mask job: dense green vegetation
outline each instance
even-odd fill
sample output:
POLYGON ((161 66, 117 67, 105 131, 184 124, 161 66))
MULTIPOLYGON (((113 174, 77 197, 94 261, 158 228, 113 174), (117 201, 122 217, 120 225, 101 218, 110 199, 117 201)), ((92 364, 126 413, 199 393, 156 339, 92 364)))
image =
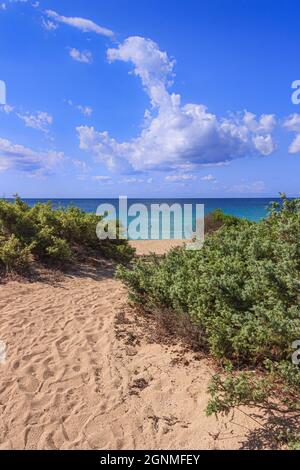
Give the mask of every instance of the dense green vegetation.
POLYGON ((106 257, 116 259, 123 262, 131 259, 133 252, 127 242, 119 239, 115 240, 99 240, 96 234, 96 228, 102 218, 93 214, 88 214, 75 207, 64 209, 54 210, 50 203, 44 204, 37 204, 33 209, 17 197, 13 203, 4 200, 0 200, 0 270, 8 272, 15 271, 19 272, 25 270, 33 259, 43 262, 49 262, 62 266, 71 261, 79 254, 85 255, 93 252, 106 257))
POLYGON ((242 219, 231 215, 225 214, 221 209, 217 209, 205 216, 205 233, 207 234, 212 233, 224 226, 229 227, 239 227, 244 224, 248 225, 250 223, 246 219, 242 219))
MULTIPOLYGON (((170 311, 180 318, 188 317, 198 332, 199 344, 208 350, 223 368, 223 372, 214 376, 210 385, 211 399, 207 410, 208 414, 223 412, 227 413, 231 408, 242 404, 260 406, 286 414, 300 412, 300 368, 292 363, 293 342, 300 339, 300 200, 289 201, 284 196, 281 204, 272 204, 268 218, 258 223, 251 223, 224 216, 218 211, 214 216, 222 222, 216 231, 207 235, 203 249, 195 252, 179 248, 175 249, 163 258, 152 257, 146 260, 135 260, 131 268, 119 268, 118 275, 129 288, 131 299, 151 311, 160 310, 167 319, 170 311)), ((299 444, 297 431, 287 428, 284 438, 296 448, 299 444)))

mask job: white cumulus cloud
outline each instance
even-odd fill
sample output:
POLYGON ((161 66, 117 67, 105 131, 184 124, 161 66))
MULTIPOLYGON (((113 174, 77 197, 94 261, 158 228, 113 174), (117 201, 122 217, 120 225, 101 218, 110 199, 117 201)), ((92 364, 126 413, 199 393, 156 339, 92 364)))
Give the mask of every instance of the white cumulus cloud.
POLYGON ((193 167, 211 164, 222 164, 237 158, 259 154, 264 156, 273 153, 275 146, 271 135, 276 123, 275 116, 265 114, 259 117, 246 111, 225 117, 219 117, 209 112, 205 104, 182 104, 181 95, 168 92, 174 78, 174 60, 169 58, 166 52, 162 52, 156 43, 151 40, 140 37, 130 37, 117 47, 108 49, 108 58, 110 62, 118 60, 133 64, 133 71, 141 80, 142 84, 150 99, 152 109, 146 111, 143 128, 139 136, 128 141, 120 142, 113 138, 106 132, 97 131, 92 127, 78 127, 77 131, 80 139, 80 147, 93 153, 97 160, 104 162, 112 169, 122 164, 136 170, 181 168, 185 166, 193 167))
POLYGON ((63 161, 65 157, 63 153, 52 150, 46 151, 36 151, 18 144, 15 144, 6 139, 0 138, 0 171, 13 170, 27 173, 31 175, 46 174, 55 170, 63 161))
POLYGON ((253 143, 258 152, 263 155, 266 156, 270 155, 275 149, 275 146, 271 134, 264 135, 258 134, 253 137, 253 143))

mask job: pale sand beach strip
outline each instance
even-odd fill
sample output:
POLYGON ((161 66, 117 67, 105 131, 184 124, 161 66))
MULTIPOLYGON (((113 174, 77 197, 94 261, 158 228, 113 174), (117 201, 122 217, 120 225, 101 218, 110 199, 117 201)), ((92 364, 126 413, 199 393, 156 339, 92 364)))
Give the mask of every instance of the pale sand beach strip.
POLYGON ((147 256, 154 252, 157 255, 162 255, 166 253, 173 248, 180 246, 184 246, 187 241, 185 240, 140 240, 136 241, 131 241, 129 242, 132 247, 135 248, 137 256, 147 256))
POLYGON ((35 282, 11 281, 0 285, 0 337, 6 346, 6 362, 0 365, 0 449, 238 449, 247 443, 258 424, 240 411, 225 418, 206 417, 204 412, 208 399, 206 389, 211 376, 214 372, 208 361, 189 350, 176 339, 164 341, 157 338, 157 326, 128 306, 127 293, 121 282, 114 279, 112 266, 80 266, 77 272, 62 275, 57 279, 46 278, 35 282))

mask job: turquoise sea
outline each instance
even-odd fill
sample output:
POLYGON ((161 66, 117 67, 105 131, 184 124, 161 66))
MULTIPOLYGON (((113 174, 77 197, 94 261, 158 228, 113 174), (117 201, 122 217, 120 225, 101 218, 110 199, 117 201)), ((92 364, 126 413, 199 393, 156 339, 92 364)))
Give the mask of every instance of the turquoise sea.
MULTIPOLYGON (((258 221, 266 217, 268 213, 268 208, 272 201, 280 201, 280 199, 272 198, 259 198, 205 199, 201 198, 197 199, 165 199, 127 199, 127 206, 129 208, 134 204, 142 204, 147 207, 147 211, 139 212, 134 211, 132 216, 123 211, 123 216, 119 214, 119 199, 80 199, 76 198, 70 199, 22 199, 31 206, 51 201, 53 208, 66 208, 71 206, 75 206, 88 213, 96 213, 98 207, 103 204, 108 204, 112 206, 114 210, 110 214, 109 218, 113 220, 119 219, 123 227, 130 226, 137 227, 139 228, 129 229, 128 235, 130 239, 138 240, 141 239, 158 239, 181 238, 190 238, 192 229, 193 233, 196 229, 196 220, 199 220, 201 216, 196 210, 196 204, 203 204, 205 216, 216 209, 221 209, 224 213, 253 221, 258 221), (171 207, 175 203, 183 206, 187 204, 192 206, 192 222, 184 217, 179 219, 171 214, 170 227, 163 225, 161 215, 156 214, 151 211, 151 204, 166 204, 171 207), (139 217, 138 221, 135 219, 139 217)), ((105 213, 102 209, 99 213, 105 213)))
MULTIPOLYGON (((181 204, 204 204, 205 208, 205 214, 207 214, 218 208, 223 210, 227 214, 238 216, 253 221, 258 221, 266 217, 269 204, 273 201, 279 201, 279 199, 273 198, 225 198, 205 199, 201 198, 197 199, 181 199, 128 199, 128 204, 138 203, 142 203, 148 206, 153 203, 157 204, 162 202, 171 204, 175 202, 181 204)), ((54 207, 63 207, 76 206, 88 213, 95 213, 99 205, 103 203, 108 203, 112 204, 116 207, 118 207, 118 199, 81 199, 73 198, 71 199, 24 199, 31 207, 39 202, 46 202, 50 200, 54 207)))

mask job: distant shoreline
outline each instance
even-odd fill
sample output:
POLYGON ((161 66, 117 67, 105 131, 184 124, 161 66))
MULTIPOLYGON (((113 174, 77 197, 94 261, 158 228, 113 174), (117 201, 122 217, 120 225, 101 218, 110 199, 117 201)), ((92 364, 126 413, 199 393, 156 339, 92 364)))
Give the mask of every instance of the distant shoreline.
MULTIPOLYGON (((266 217, 268 212, 268 207, 271 202, 282 200, 278 197, 264 198, 247 198, 243 197, 239 198, 200 198, 128 198, 128 203, 132 204, 136 202, 143 203, 147 206, 152 203, 173 202, 185 204, 189 201, 205 204, 205 216, 217 209, 221 209, 225 214, 247 219, 251 221, 258 221, 266 217)), ((96 213, 97 207, 104 202, 108 202, 117 206, 118 199, 114 198, 102 198, 97 198, 22 198, 28 205, 33 206, 38 203, 52 202, 54 208, 62 207, 66 208, 73 205, 85 212, 90 213, 96 213)), ((13 198, 7 198, 8 201, 13 201, 13 198)))

